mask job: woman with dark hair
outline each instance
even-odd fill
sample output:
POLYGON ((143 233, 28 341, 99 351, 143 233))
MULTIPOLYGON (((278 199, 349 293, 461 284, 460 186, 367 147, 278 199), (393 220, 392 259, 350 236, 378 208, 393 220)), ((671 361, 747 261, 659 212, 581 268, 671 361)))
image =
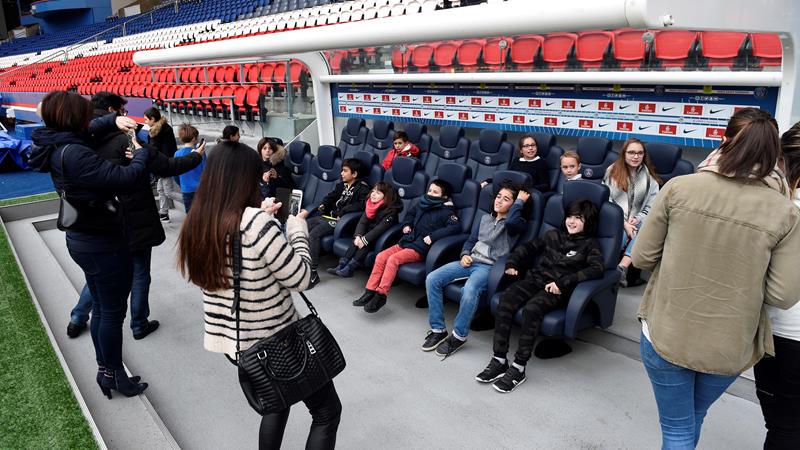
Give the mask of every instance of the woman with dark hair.
POLYGON ((618 264, 618 269, 620 276, 620 285, 624 287, 628 286, 628 269, 631 264, 630 254, 636 239, 636 235, 644 222, 659 190, 660 180, 648 156, 644 142, 634 138, 630 138, 623 143, 621 155, 606 171, 602 182, 610 188, 610 200, 622 208, 624 217, 623 225, 624 229, 623 240, 621 246, 624 252, 623 256, 618 264))
MULTIPOLYGON (((231 281, 234 238, 240 238, 242 255, 240 324, 239 347, 243 352, 260 339, 270 336, 299 319, 289 290, 304 290, 309 286, 311 271, 307 226, 303 219, 293 216, 287 219, 285 236, 273 214, 283 205, 262 203, 258 185, 261 160, 252 147, 229 141, 218 144, 221 148, 209 156, 195 198, 195 202, 183 224, 178 241, 178 258, 182 273, 203 291, 205 322, 204 348, 212 352, 223 353, 234 359, 237 355, 237 315, 231 312, 234 293, 231 281)), ((341 410, 341 404, 332 382, 303 400, 313 416, 306 449, 334 449, 341 410)), ((259 449, 279 449, 290 410, 262 416, 259 438, 259 449)))
MULTIPOLYGON (((149 143, 159 151, 171 159, 177 150, 177 145, 173 129, 167 122, 158 109, 152 107, 145 110, 144 115, 146 123, 149 127, 148 133, 149 137, 149 143)), ((165 222, 169 222, 169 209, 174 206, 173 201, 183 202, 183 198, 180 189, 172 177, 159 177, 157 184, 157 191, 159 195, 159 213, 161 221, 165 222)))
POLYGON ((339 265, 326 270, 330 273, 345 278, 351 277, 356 269, 364 265, 367 255, 374 245, 374 241, 393 225, 397 223, 399 214, 403 209, 403 205, 393 186, 386 182, 380 181, 370 190, 366 200, 365 211, 357 224, 353 241, 346 253, 339 261, 339 265))
MULTIPOLYGON (((796 305, 785 310, 769 305, 765 306, 770 318, 775 352, 774 357, 765 357, 755 365, 754 370, 757 394, 765 421, 767 432, 764 449, 769 450, 785 450, 794 449, 800 441, 800 305, 796 305)), ((782 152, 781 165, 786 175, 796 206, 800 207, 800 192, 797 187, 800 183, 800 121, 782 135, 781 142, 782 152)))
POLYGON ((797 275, 797 256, 800 252, 800 212, 789 199, 790 191, 785 179, 776 166, 781 155, 777 126, 769 114, 758 109, 746 108, 731 116, 721 145, 699 167, 697 173, 673 179, 661 190, 638 237, 632 253, 633 265, 653 272, 637 313, 643 327, 640 342, 642 360, 652 385, 661 422, 663 449, 694 448, 699 440, 702 423, 709 408, 738 377, 766 354, 776 353, 764 305, 786 309, 794 305, 800 296, 800 279, 797 275))
POLYGON ((221 138, 218 142, 229 141, 234 142, 238 142, 240 138, 240 131, 238 127, 231 125, 229 125, 224 127, 221 138))
POLYGON ((262 198, 275 197, 277 188, 284 188, 291 189, 295 188, 294 180, 291 175, 291 171, 286 166, 284 161, 287 153, 283 145, 274 139, 265 137, 258 141, 257 150, 261 157, 262 163, 262 174, 259 182, 262 198))
POLYGON ((526 380, 525 367, 532 354, 535 341, 545 314, 567 304, 572 292, 580 282, 601 277, 604 269, 602 252, 596 238, 598 217, 598 207, 589 200, 577 200, 568 205, 564 213, 565 219, 562 229, 552 229, 536 239, 520 245, 510 254, 505 265, 505 274, 513 277, 525 275, 503 292, 496 312, 493 350, 495 354, 485 369, 475 377, 477 382, 491 383, 498 392, 509 393, 526 380), (511 365, 506 358, 514 316, 520 309, 524 310, 518 349, 511 365), (531 261, 536 261, 534 265, 530 266, 531 261))
MULTIPOLYGON (((114 198, 136 183, 145 173, 152 154, 134 142, 138 149, 127 167, 118 165, 99 157, 91 147, 91 138, 88 131, 93 114, 91 103, 78 94, 54 90, 45 96, 41 104, 41 114, 45 126, 34 131, 33 138, 34 146, 29 164, 37 171, 50 173, 57 191, 67 197, 80 211, 101 210, 111 212, 115 207, 114 198)), ((122 223, 110 221, 106 230, 66 230, 66 244, 71 257, 84 272, 87 286, 94 300, 90 329, 98 366, 97 381, 103 393, 111 399, 111 389, 128 396, 138 395, 147 388, 147 383, 138 383, 139 377, 128 378, 123 367, 122 354, 122 325, 126 315, 127 299, 131 291, 133 272, 133 264, 128 241, 125 236, 122 223)))

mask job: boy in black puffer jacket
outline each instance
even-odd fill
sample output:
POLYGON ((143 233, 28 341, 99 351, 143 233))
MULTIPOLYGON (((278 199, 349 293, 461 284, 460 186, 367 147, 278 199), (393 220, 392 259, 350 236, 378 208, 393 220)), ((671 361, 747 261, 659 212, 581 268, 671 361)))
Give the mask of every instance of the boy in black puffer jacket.
POLYGON ((376 258, 365 292, 360 298, 353 302, 353 306, 363 306, 366 312, 374 313, 385 305, 387 295, 395 278, 400 265, 424 260, 432 243, 446 236, 459 233, 461 227, 452 202, 448 200, 453 188, 445 180, 432 180, 427 192, 407 214, 403 222, 402 231, 404 235, 397 244, 379 253, 376 258))
POLYGON ((525 380, 525 366, 531 355, 541 322, 546 314, 567 303, 573 290, 579 282, 601 277, 604 269, 603 256, 596 235, 598 209, 590 200, 580 200, 570 203, 565 212, 565 226, 562 230, 551 229, 542 236, 519 246, 507 259, 505 274, 513 276, 518 276, 527 262, 539 258, 521 280, 515 282, 503 292, 495 315, 494 356, 484 371, 476 376, 477 381, 487 383, 497 380, 493 387, 500 392, 509 392, 525 380), (513 364, 509 366, 506 357, 513 318, 519 308, 524 308, 519 345, 513 364))

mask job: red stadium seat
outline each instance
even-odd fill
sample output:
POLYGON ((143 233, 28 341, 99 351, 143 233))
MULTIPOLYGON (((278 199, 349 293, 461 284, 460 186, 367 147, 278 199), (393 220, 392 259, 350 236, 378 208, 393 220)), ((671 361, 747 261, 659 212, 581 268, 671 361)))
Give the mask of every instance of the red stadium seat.
POLYGON ((508 37, 499 37, 487 39, 483 47, 483 62, 491 70, 501 70, 505 65, 509 51, 513 44, 513 39, 508 37), (500 43, 505 41, 505 47, 500 43))
POLYGON ((752 55, 758 59, 758 67, 780 67, 782 64, 782 45, 778 34, 756 33, 751 34, 752 55))
POLYGON ((623 29, 613 31, 614 40, 613 41, 613 55, 621 69, 633 68, 638 69, 643 65, 648 50, 647 45, 642 38, 644 31, 640 30, 623 29))
POLYGON ((511 49, 511 62, 515 65, 516 69, 521 71, 526 70, 531 70, 534 68, 536 59, 540 52, 544 41, 543 37, 536 35, 527 35, 516 38, 511 49))
POLYGON ((435 49, 434 45, 428 44, 419 44, 412 50, 411 59, 411 66, 418 72, 428 72, 430 69, 430 65, 435 49))
POLYGON ((439 71, 446 71, 453 72, 453 66, 456 61, 456 55, 459 47, 457 42, 450 41, 441 43, 435 48, 433 57, 434 65, 438 66, 439 71))
POLYGON ((605 31, 591 31, 579 33, 576 45, 576 58, 582 65, 584 69, 599 69, 603 67, 607 55, 613 39, 613 33, 605 31))
POLYGON ((547 35, 544 40, 542 55, 544 62, 548 64, 549 68, 555 70, 562 70, 566 68, 569 63, 569 59, 575 46, 577 39, 577 35, 570 33, 553 33, 547 35))
MULTIPOLYGON (((694 31, 678 30, 661 30, 655 32, 654 49, 655 47, 655 56, 663 68, 683 68, 687 66, 687 62, 691 61, 690 57, 693 56, 694 50, 696 44, 698 33, 694 31)), ((690 63, 689 65, 693 66, 697 64, 690 63)))
POLYGON ((395 46, 392 51, 392 65, 395 71, 395 72, 404 73, 408 70, 410 58, 413 50, 413 46, 406 46, 405 54, 401 50, 401 46, 395 46))
POLYGON ((700 39, 701 55, 707 59, 707 67, 723 67, 732 68, 744 45, 747 37, 747 33, 733 32, 712 32, 704 31, 700 33, 700 39))

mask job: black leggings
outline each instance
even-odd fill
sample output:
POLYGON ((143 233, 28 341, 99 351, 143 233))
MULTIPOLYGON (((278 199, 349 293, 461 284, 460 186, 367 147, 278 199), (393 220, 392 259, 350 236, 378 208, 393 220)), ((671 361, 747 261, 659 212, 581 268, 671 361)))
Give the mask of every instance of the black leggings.
POLYGON ((757 393, 766 424, 767 432, 764 449, 771 450, 783 450, 796 449, 800 443, 800 341, 774 336, 775 357, 764 357, 754 368, 757 393))
MULTIPOLYGON (((342 406, 339 399, 332 381, 315 393, 303 400, 312 416, 312 422, 306 444, 306 450, 326 450, 335 448, 337 430, 339 425, 342 406)), ((280 449, 290 411, 290 407, 281 412, 264 415, 261 422, 259 434, 259 450, 265 450, 280 449)))

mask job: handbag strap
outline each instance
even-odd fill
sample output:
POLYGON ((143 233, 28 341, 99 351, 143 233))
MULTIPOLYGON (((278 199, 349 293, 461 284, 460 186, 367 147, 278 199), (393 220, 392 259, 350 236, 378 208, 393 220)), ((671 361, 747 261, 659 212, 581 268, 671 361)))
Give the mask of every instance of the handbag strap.
POLYGON ((60 157, 61 184, 61 196, 64 197, 66 196, 66 187, 67 183, 66 170, 64 164, 64 155, 71 144, 67 144, 62 147, 60 157))

